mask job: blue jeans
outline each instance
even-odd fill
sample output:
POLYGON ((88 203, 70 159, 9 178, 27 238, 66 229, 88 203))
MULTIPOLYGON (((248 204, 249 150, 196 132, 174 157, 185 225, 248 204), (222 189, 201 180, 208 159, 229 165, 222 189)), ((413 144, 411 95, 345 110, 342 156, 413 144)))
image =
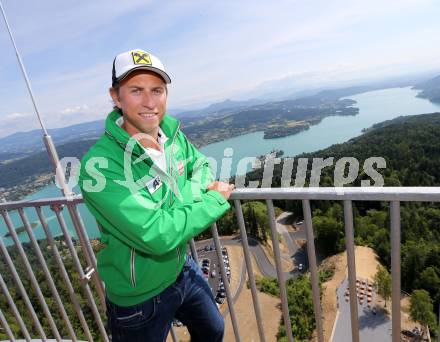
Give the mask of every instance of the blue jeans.
POLYGON ((138 342, 142 341, 149 342, 162 342, 166 340, 173 318, 177 319, 187 326, 192 342, 206 341, 215 342, 223 342, 224 328, 224 320, 218 309, 209 286, 199 267, 191 257, 187 256, 183 269, 175 282, 158 295, 140 304, 128 307, 121 307, 107 300, 107 314, 109 329, 112 335, 112 342, 138 342))

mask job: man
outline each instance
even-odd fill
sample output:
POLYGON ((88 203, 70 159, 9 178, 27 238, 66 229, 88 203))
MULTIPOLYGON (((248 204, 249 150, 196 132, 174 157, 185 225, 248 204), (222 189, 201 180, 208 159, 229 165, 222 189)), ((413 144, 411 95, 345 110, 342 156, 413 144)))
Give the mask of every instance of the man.
POLYGON ((180 130, 178 121, 165 113, 168 92, 167 85, 172 81, 158 58, 142 50, 133 50, 117 55, 113 63, 112 86, 109 91, 115 107, 106 120, 104 134, 84 157, 81 163, 80 184, 85 203, 96 219, 101 230, 101 240, 105 247, 98 254, 98 271, 105 284, 107 299, 107 317, 113 341, 165 341, 174 317, 187 325, 192 341, 223 341, 224 323, 209 287, 198 266, 185 252, 187 241, 200 233, 223 215, 230 207, 227 201, 233 189, 233 185, 214 181, 207 160, 186 138, 180 130))

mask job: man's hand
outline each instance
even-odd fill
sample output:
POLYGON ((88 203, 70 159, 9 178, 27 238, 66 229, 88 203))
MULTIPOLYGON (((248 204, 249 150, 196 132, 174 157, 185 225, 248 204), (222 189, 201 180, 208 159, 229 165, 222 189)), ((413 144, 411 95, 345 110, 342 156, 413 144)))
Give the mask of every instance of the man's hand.
POLYGON ((216 181, 212 183, 207 187, 208 190, 212 190, 220 192, 220 193, 225 199, 229 199, 230 196, 235 187, 235 185, 226 183, 224 182, 216 181))

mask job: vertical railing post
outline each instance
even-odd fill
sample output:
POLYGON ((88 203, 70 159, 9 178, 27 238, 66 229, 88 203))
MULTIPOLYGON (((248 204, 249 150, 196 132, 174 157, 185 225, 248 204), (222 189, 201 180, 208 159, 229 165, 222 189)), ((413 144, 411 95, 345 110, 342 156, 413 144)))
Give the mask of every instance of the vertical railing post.
POLYGON ((86 230, 82 221, 81 217, 78 212, 77 206, 74 204, 66 204, 74 227, 78 237, 87 263, 89 267, 93 268, 93 272, 91 276, 95 285, 98 296, 100 300, 101 307, 104 313, 106 311, 105 290, 102 282, 98 274, 97 264, 95 256, 86 230))
POLYGON ((263 324, 263 320, 261 315, 261 311, 255 282, 255 278, 253 270, 252 261, 250 255, 249 247, 247 237, 241 204, 239 200, 234 200, 236 215, 239 226, 244 254, 251 290, 255 315, 259 334, 260 340, 261 342, 265 342, 265 338, 263 324))
POLYGON ((211 227, 212 236, 214 241, 219 262, 220 270, 225 288, 227 301, 234 333, 236 342, 240 342, 241 341, 237 319, 234 307, 234 304, 231 292, 230 287, 226 273, 222 253, 221 246, 218 234, 216 223, 214 223, 211 227))
MULTIPOLYGON (((19 312, 9 291, 6 284, 3 279, 2 275, 0 273, 0 286, 5 297, 20 328, 26 340, 26 341, 30 341, 31 339, 29 332, 19 312)), ((10 327, 8 326, 5 318, 3 318, 5 323, 1 323, 7 329, 10 327), (4 325, 6 324, 7 326, 4 325)), ((1 247, 3 247, 3 245, 2 241, 0 241, 1 247)), ((8 332, 8 335, 11 339, 11 337, 8 332)))
POLYGON ((401 309, 400 305, 401 293, 401 277, 400 254, 401 231, 400 220, 400 201, 393 201, 390 203, 391 213, 391 260, 392 282, 392 342, 399 342, 401 333, 401 309))
POLYGON ((56 340, 61 340, 60 334, 50 310, 35 275, 21 243, 16 232, 13 224, 11 220, 7 211, 2 212, 3 217, 9 232, 13 240, 22 261, 23 261, 24 267, 42 309, 45 317, 54 336, 56 340))
POLYGON ((173 324, 171 324, 170 333, 173 342, 179 342, 177 335, 174 328, 173 324))
POLYGON ((99 311, 94 300, 92 292, 90 287, 88 283, 89 279, 86 277, 75 248, 72 242, 72 240, 67 228, 64 218, 62 214, 63 206, 59 204, 51 205, 51 210, 55 212, 59 225, 61 229, 71 256, 72 256, 73 265, 74 265, 78 273, 83 290, 88 302, 96 323, 101 334, 102 339, 106 342, 109 342, 109 339, 101 318, 99 311))
MULTIPOLYGON (((0 239, 0 249, 11 272, 15 283, 19 290, 26 307, 28 310, 33 322, 34 326, 37 330, 40 336, 44 340, 46 340, 46 335, 42 327, 38 317, 32 304, 30 300, 26 290, 17 271, 6 247, 3 242, 3 239, 0 239)), ((28 338, 29 334, 26 335, 27 329, 21 325, 19 319, 18 321, 25 337, 28 338)), ((7 211, 1 211, 6 224, 8 224, 4 215, 7 214, 7 211)), ((19 314, 17 310, 15 313, 19 314)))
POLYGON ((280 291, 281 303, 284 323, 285 325, 287 338, 289 342, 293 342, 293 336, 290 317, 288 305, 288 301, 284 273, 282 269, 281 260, 281 256, 279 247, 278 236, 275 220, 275 214, 272 200, 266 200, 267 210, 268 210, 269 222, 271 233, 272 242, 275 259, 277 275, 280 291))
POLYGON ((357 299, 356 282, 355 250, 354 243, 353 213, 352 204, 351 200, 344 200, 344 212, 345 234, 347 256, 348 278, 349 286, 350 304, 351 322, 352 342, 359 342, 359 328, 357 299))
POLYGON ((50 246, 61 275, 67 288, 68 293, 71 301, 77 314, 77 316, 84 331, 86 337, 88 341, 92 342, 93 338, 81 308, 75 291, 68 275, 59 251, 48 225, 42 210, 38 205, 35 209, 36 211, 47 238, 47 240, 50 246))
POLYGON ((189 243, 192 257, 197 264, 199 263, 199 261, 197 251, 195 244, 194 239, 191 239, 189 243))
POLYGON ((15 342, 15 338, 3 313, 1 309, 0 310, 0 322, 8 337, 11 342, 15 342))
POLYGON ((319 342, 324 342, 323 326, 322 321, 322 313, 320 299, 319 279, 318 272, 315 249, 313 227, 311 213, 310 200, 302 200, 303 211, 304 221, 306 226, 307 242, 307 248, 309 264, 311 278, 313 301, 314 307, 315 319, 317 327, 318 339, 319 342))
POLYGON ((49 288, 52 294, 54 300, 58 307, 60 314, 66 325, 69 334, 73 341, 76 342, 77 338, 69 317, 65 309, 61 298, 59 294, 54 281, 50 272, 40 248, 34 235, 29 221, 25 212, 23 208, 19 208, 18 211, 25 228, 28 235, 38 261, 44 274, 49 288))

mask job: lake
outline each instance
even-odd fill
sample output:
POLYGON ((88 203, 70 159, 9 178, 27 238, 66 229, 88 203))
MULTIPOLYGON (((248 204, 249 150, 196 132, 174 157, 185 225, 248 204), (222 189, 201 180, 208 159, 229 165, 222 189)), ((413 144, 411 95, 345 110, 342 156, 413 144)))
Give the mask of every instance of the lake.
MULTIPOLYGON (((440 105, 433 104, 427 100, 416 97, 418 91, 412 90, 410 86, 403 88, 393 88, 362 93, 347 97, 356 101, 359 109, 359 114, 355 116, 334 116, 325 118, 317 125, 311 126, 309 130, 301 132, 295 135, 276 139, 263 139, 263 132, 257 132, 244 135, 206 146, 200 149, 205 155, 215 159, 219 166, 224 155, 225 148, 233 148, 231 175, 235 174, 238 161, 245 157, 253 157, 266 154, 275 149, 283 150, 286 156, 293 156, 306 152, 311 152, 325 148, 335 144, 344 142, 361 134, 363 129, 371 126, 376 123, 395 118, 402 115, 409 115, 440 112, 440 105)), ((94 219, 85 207, 81 205, 79 210, 90 237, 98 237, 99 233, 94 219)), ((61 196, 60 190, 52 184, 27 197, 27 199, 49 198, 61 196)), ((34 232, 37 238, 44 238, 44 232, 38 221, 35 211, 25 209, 30 221, 35 223, 34 232)), ((48 219, 51 231, 57 236, 61 233, 53 213, 46 207, 43 212, 48 219)), ((11 218, 16 228, 23 226, 17 213, 12 213, 11 218)), ((4 235, 7 230, 3 222, 0 222, 0 235, 4 235)), ((25 232, 19 235, 22 241, 29 241, 25 232)), ((12 244, 11 238, 3 238, 6 245, 12 244)), ((65 215, 66 223, 72 228, 68 215, 65 215)), ((74 230, 70 229, 72 235, 76 237, 74 230)))

